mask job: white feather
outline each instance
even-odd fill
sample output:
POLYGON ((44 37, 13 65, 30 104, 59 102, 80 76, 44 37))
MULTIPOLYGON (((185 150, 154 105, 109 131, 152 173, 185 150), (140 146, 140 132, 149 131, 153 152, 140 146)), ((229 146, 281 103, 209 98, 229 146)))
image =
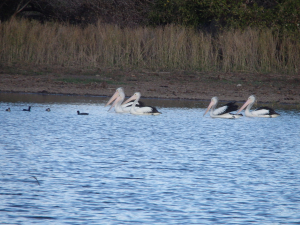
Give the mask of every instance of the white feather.
POLYGON ((224 113, 228 107, 228 106, 225 105, 225 106, 220 107, 214 110, 213 109, 213 114, 218 115, 220 115, 224 113))

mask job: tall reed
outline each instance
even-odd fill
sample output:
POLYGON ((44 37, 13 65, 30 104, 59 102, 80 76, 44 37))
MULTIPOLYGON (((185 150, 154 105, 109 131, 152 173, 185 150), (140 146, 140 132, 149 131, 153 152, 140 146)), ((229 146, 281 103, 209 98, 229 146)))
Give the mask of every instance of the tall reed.
POLYGON ((7 66, 15 64, 21 65, 40 65, 74 67, 86 68, 95 67, 142 68, 162 70, 167 69, 197 70, 201 71, 244 72, 298 73, 300 65, 300 41, 287 35, 282 36, 269 30, 248 29, 244 31, 234 30, 225 31, 215 36, 184 27, 172 25, 154 28, 145 27, 120 29, 118 26, 99 23, 82 28, 75 26, 56 23, 49 23, 41 24, 35 21, 19 20, 12 20, 0 24, 0 65, 7 66))

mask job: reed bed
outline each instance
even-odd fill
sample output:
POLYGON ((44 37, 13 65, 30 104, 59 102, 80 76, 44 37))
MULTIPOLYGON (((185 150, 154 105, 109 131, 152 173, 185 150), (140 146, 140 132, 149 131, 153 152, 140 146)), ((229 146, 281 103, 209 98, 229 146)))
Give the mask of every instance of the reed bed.
POLYGON ((269 30, 248 29, 244 31, 234 30, 225 31, 215 36, 199 31, 184 27, 172 25, 154 28, 145 27, 133 28, 121 28, 115 25, 99 23, 95 25, 90 25, 84 28, 56 23, 46 23, 42 24, 34 21, 20 20, 13 20, 0 24, 0 65, 4 66, 19 65, 40 65, 89 68, 113 67, 120 68, 143 68, 157 70, 172 70, 176 69, 185 70, 232 72, 249 72, 298 73, 300 64, 300 41, 286 35, 280 35, 269 30))

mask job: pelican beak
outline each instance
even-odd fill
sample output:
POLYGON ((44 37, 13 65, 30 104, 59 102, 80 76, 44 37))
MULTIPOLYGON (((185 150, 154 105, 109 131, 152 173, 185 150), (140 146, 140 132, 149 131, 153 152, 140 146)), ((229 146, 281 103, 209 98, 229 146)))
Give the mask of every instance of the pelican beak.
POLYGON ((119 95, 118 91, 117 93, 116 91, 114 94, 109 100, 105 106, 105 107, 112 103, 119 95))
POLYGON ((208 111, 210 110, 214 103, 215 102, 211 101, 208 107, 203 116, 205 116, 208 111))
POLYGON ((249 98, 239 110, 238 110, 236 114, 239 114, 246 106, 250 104, 251 100, 249 98))
POLYGON ((109 109, 108 111, 109 111, 122 99, 120 98, 122 97, 118 96, 112 105, 109 109))
POLYGON ((132 96, 124 102, 123 102, 122 106, 123 105, 133 100, 136 100, 137 99, 136 95, 134 95, 132 96))

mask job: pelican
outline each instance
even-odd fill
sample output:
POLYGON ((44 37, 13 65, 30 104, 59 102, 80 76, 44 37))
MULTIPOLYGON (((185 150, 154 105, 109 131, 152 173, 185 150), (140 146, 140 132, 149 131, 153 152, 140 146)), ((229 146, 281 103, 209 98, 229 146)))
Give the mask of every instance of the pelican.
POLYGON ((235 105, 235 101, 233 102, 228 103, 216 109, 215 110, 217 103, 218 105, 218 99, 217 97, 213 97, 208 107, 203 116, 211 109, 210 114, 211 117, 214 118, 225 118, 232 119, 239 118, 243 115, 241 114, 234 114, 230 112, 232 112, 237 110, 239 106, 235 105))
MULTIPOLYGON (((132 102, 128 102, 127 104, 122 104, 125 98, 125 94, 123 88, 121 87, 119 88, 118 88, 114 94, 109 100, 105 106, 105 107, 112 103, 113 101, 113 103, 109 110, 114 107, 115 107, 115 111, 118 113, 129 113, 132 105, 132 102)), ((136 105, 136 107, 141 107, 145 105, 141 102, 138 102, 136 105)))
POLYGON ((240 109, 239 109, 237 113, 239 113, 247 106, 246 110, 245 111, 245 115, 248 117, 261 117, 272 118, 280 116, 280 114, 276 113, 272 108, 266 107, 260 107, 252 111, 250 111, 250 110, 254 103, 256 99, 257 98, 253 95, 252 94, 240 109))
POLYGON ((124 102, 122 105, 124 105, 133 100, 134 100, 131 107, 130 108, 130 112, 131 114, 140 115, 158 115, 162 113, 158 111, 155 107, 149 106, 135 107, 139 100, 141 96, 140 92, 136 92, 136 93, 124 102))

